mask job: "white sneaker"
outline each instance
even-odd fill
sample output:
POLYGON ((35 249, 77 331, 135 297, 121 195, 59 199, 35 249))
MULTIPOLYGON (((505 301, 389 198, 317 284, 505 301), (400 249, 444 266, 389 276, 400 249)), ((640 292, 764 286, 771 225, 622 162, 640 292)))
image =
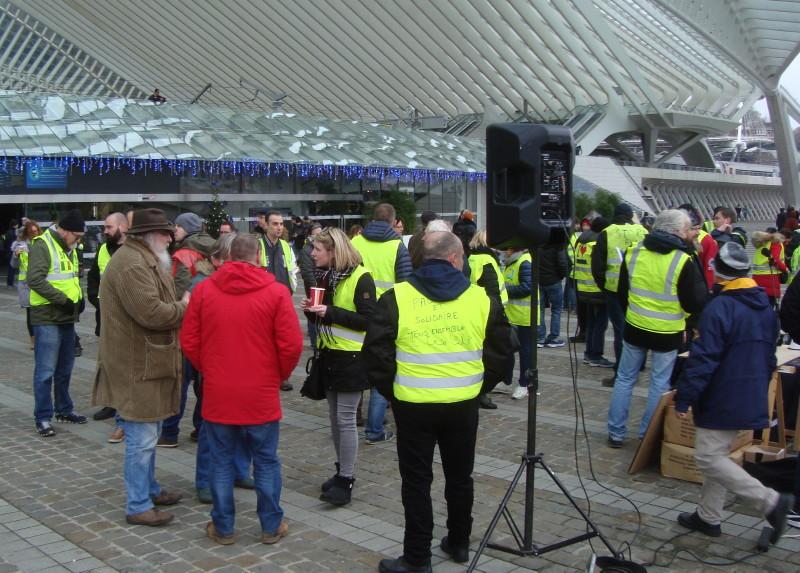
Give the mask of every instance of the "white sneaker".
POLYGON ((512 397, 512 399, 518 400, 529 397, 528 396, 528 391, 527 387, 518 387, 513 393, 511 397, 512 397))
POLYGON ((792 340, 790 344, 788 345, 788 349, 793 350, 800 350, 800 343, 796 342, 797 341, 792 340))
POLYGON ((792 511, 787 515, 787 525, 796 528, 800 528, 800 513, 792 511))

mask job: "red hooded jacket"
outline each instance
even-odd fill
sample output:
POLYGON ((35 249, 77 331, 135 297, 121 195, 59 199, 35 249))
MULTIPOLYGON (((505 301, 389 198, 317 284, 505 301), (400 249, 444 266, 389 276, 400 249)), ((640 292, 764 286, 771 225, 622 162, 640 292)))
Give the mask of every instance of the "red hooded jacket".
POLYGON ((282 416, 279 394, 281 381, 288 379, 298 362, 302 351, 302 336, 299 322, 288 291, 273 275, 256 266, 244 262, 228 261, 208 279, 201 282, 194 289, 184 317, 180 335, 181 346, 186 357, 203 375, 202 415, 204 419, 216 423, 236 425, 255 425, 280 420, 282 416))

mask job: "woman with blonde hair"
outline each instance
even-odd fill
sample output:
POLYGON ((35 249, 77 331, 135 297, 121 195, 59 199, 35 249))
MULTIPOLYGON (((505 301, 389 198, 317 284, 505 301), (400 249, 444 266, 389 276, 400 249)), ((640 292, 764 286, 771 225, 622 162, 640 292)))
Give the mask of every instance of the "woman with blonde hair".
POLYGON ((362 259, 344 232, 337 228, 327 228, 315 237, 311 256, 316 266, 315 273, 317 287, 325 289, 322 302, 314 306, 310 299, 303 299, 301 309, 316 315, 318 323, 319 372, 322 376, 330 411, 331 430, 336 456, 336 474, 322 484, 320 499, 337 506, 347 505, 351 500, 358 443, 358 434, 356 424, 356 412, 362 391, 370 387, 360 357, 365 333, 376 307, 376 293, 373 278, 362 265, 362 259))
POLYGON ((31 349, 33 349, 34 343, 34 337, 30 319, 30 290, 27 283, 28 256, 31 244, 34 238, 42 234, 42 230, 39 225, 35 221, 28 219, 25 223, 17 239, 12 243, 11 248, 12 255, 11 262, 11 266, 19 271, 17 282, 18 298, 20 306, 26 309, 26 323, 30 339, 31 349))

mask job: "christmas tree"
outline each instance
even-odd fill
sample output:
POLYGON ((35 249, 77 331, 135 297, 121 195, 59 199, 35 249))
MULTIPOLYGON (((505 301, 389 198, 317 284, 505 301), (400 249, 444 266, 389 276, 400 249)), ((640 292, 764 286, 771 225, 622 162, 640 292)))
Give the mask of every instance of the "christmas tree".
POLYGON ((219 229, 222 224, 229 221, 229 217, 225 210, 223 202, 219 199, 218 193, 214 192, 212 202, 211 200, 206 218, 206 232, 215 239, 219 237, 219 229))

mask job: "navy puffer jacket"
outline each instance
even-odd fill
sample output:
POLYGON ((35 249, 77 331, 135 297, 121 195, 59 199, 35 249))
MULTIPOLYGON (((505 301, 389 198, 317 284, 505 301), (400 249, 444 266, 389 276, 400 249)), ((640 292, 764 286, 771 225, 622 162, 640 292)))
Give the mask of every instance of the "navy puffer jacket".
POLYGON ((699 325, 700 337, 693 342, 685 368, 679 380, 675 401, 677 412, 684 412, 692 405, 695 425, 702 428, 732 430, 766 428, 769 422, 766 407, 768 386, 776 365, 775 347, 778 331, 777 317, 764 291, 750 279, 739 279, 730 283, 704 309, 699 325))

